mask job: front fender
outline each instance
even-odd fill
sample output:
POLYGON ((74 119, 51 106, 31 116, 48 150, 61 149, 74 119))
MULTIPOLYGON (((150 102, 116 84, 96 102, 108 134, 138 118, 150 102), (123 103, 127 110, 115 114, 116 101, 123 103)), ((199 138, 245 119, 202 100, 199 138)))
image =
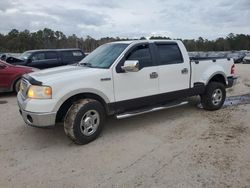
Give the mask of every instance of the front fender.
POLYGON ((58 111, 61 106, 65 101, 71 97, 76 96, 74 95, 80 94, 89 93, 97 95, 103 99, 107 104, 111 102, 110 101, 108 97, 102 92, 98 90, 91 88, 86 88, 82 89, 78 89, 70 92, 66 94, 62 97, 58 101, 55 106, 53 110, 54 111, 58 111))

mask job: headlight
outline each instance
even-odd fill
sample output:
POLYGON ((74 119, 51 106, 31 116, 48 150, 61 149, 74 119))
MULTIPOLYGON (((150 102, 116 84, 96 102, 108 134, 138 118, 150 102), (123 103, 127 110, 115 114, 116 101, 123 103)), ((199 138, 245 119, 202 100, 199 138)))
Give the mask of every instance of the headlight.
POLYGON ((39 99, 51 99, 52 97, 52 88, 48 86, 39 86, 31 85, 28 90, 28 98, 39 99))

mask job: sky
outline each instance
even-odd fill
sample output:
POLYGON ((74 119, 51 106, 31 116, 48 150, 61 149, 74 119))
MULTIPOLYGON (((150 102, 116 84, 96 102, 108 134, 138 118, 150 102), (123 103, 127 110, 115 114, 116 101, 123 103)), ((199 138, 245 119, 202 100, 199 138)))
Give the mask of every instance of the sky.
POLYGON ((42 29, 46 27, 55 30, 61 31, 67 35, 75 34, 79 37, 85 37, 88 35, 95 38, 108 37, 121 37, 136 38, 154 36, 166 36, 172 38, 176 38, 189 39, 201 37, 209 39, 215 39, 219 37, 226 37, 229 33, 246 34, 250 34, 250 0, 121 0, 48 0, 0 0, 0 32, 5 34, 14 28, 20 30, 28 29, 32 32, 42 29))

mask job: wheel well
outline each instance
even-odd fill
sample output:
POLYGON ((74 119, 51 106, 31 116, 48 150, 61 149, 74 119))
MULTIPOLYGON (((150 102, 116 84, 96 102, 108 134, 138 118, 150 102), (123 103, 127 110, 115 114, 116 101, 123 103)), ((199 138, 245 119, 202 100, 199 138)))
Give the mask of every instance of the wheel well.
POLYGON ((209 80, 209 84, 211 82, 215 82, 224 83, 222 84, 226 85, 226 81, 223 75, 219 74, 218 74, 214 76, 209 80))
POLYGON ((56 119, 57 123, 58 121, 62 121, 66 114, 68 110, 74 102, 80 99, 89 98, 94 99, 98 101, 104 106, 106 113, 108 113, 108 107, 106 103, 103 99, 103 98, 95 94, 91 93, 79 93, 81 94, 77 94, 73 96, 72 96, 65 101, 64 102, 60 107, 57 113, 56 119))
POLYGON ((21 78, 21 76, 17 77, 12 83, 11 90, 14 91, 15 91, 15 86, 18 80, 19 81, 21 78))

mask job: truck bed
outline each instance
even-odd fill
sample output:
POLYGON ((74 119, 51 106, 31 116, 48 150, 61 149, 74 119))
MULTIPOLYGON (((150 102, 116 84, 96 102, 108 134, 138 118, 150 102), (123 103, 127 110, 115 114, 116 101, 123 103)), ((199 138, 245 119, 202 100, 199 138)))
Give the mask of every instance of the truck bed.
POLYGON ((213 73, 215 72, 215 69, 217 73, 221 73, 225 78, 226 81, 227 79, 227 77, 231 76, 231 68, 233 65, 234 64, 233 59, 227 58, 195 58, 190 61, 191 71, 192 71, 191 78, 191 87, 193 87, 193 84, 199 82, 199 83, 203 83, 206 85, 210 77, 213 77, 213 73))
POLYGON ((219 59, 225 59, 230 60, 230 58, 224 57, 191 57, 190 55, 190 59, 191 61, 195 61, 210 60, 214 60, 212 61, 219 59))

